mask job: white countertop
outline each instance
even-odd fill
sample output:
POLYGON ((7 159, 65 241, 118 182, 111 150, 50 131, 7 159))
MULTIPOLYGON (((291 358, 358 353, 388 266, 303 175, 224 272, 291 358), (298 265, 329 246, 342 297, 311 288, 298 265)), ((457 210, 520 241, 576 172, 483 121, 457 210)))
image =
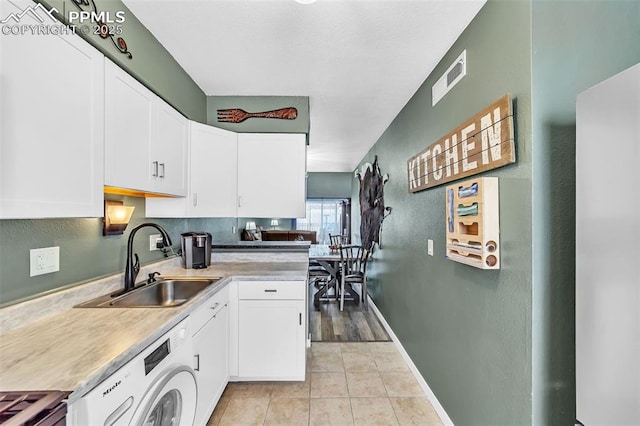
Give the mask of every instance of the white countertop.
MULTIPOLYGON (((225 277, 183 305, 170 308, 66 308, 26 325, 0 332, 0 391, 33 390, 55 390, 72 391, 68 402, 73 402, 105 379, 187 316, 194 309, 220 288, 233 280, 254 280, 258 279, 289 280, 306 279, 308 262, 254 262, 216 263, 205 269, 195 270, 175 267, 175 260, 172 267, 163 272, 162 276, 184 276, 225 277)), ((94 291, 93 295, 74 302, 76 304, 113 290, 94 291)), ((12 306, 12 310, 17 312, 20 307, 12 306)), ((56 294, 57 301, 65 295, 56 294)), ((37 299, 30 304, 37 304, 37 299)))

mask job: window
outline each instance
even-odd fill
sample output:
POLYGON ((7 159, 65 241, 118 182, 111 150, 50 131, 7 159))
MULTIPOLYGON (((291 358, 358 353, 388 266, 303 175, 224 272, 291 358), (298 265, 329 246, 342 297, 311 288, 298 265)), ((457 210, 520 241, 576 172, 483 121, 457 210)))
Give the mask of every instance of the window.
POLYGON ((306 206, 306 218, 296 220, 296 230, 305 230, 316 231, 317 235, 318 244, 330 244, 329 239, 329 234, 336 235, 350 235, 350 200, 344 199, 307 199, 306 206))

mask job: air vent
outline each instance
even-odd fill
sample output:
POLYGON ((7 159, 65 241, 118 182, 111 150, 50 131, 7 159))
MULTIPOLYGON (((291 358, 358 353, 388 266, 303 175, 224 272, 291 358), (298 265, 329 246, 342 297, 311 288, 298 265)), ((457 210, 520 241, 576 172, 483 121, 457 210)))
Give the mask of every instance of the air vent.
POLYGON ((435 106, 439 100, 443 98, 466 74, 466 50, 462 52, 462 53, 432 87, 432 106, 435 106))

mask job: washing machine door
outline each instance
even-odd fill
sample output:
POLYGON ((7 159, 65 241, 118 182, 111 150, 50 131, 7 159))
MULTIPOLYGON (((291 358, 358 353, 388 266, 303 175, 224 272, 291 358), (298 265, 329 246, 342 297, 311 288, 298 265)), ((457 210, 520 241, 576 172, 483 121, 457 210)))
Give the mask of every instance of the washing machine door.
POLYGON ((139 405, 137 410, 133 417, 132 425, 143 426, 192 426, 195 416, 197 396, 197 388, 194 373, 189 367, 182 366, 171 369, 159 376, 157 381, 151 386, 139 405))

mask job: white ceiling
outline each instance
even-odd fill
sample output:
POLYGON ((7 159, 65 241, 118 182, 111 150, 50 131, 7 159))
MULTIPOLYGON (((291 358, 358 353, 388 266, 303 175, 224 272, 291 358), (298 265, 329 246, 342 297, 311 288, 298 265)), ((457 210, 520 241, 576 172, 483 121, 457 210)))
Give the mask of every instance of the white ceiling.
POLYGON ((166 48, 207 95, 270 96, 310 96, 310 139, 308 149, 308 172, 351 172, 412 96, 483 5, 485 0, 319 0, 304 6, 293 0, 187 0, 179 1, 123 0, 126 5, 166 48))

